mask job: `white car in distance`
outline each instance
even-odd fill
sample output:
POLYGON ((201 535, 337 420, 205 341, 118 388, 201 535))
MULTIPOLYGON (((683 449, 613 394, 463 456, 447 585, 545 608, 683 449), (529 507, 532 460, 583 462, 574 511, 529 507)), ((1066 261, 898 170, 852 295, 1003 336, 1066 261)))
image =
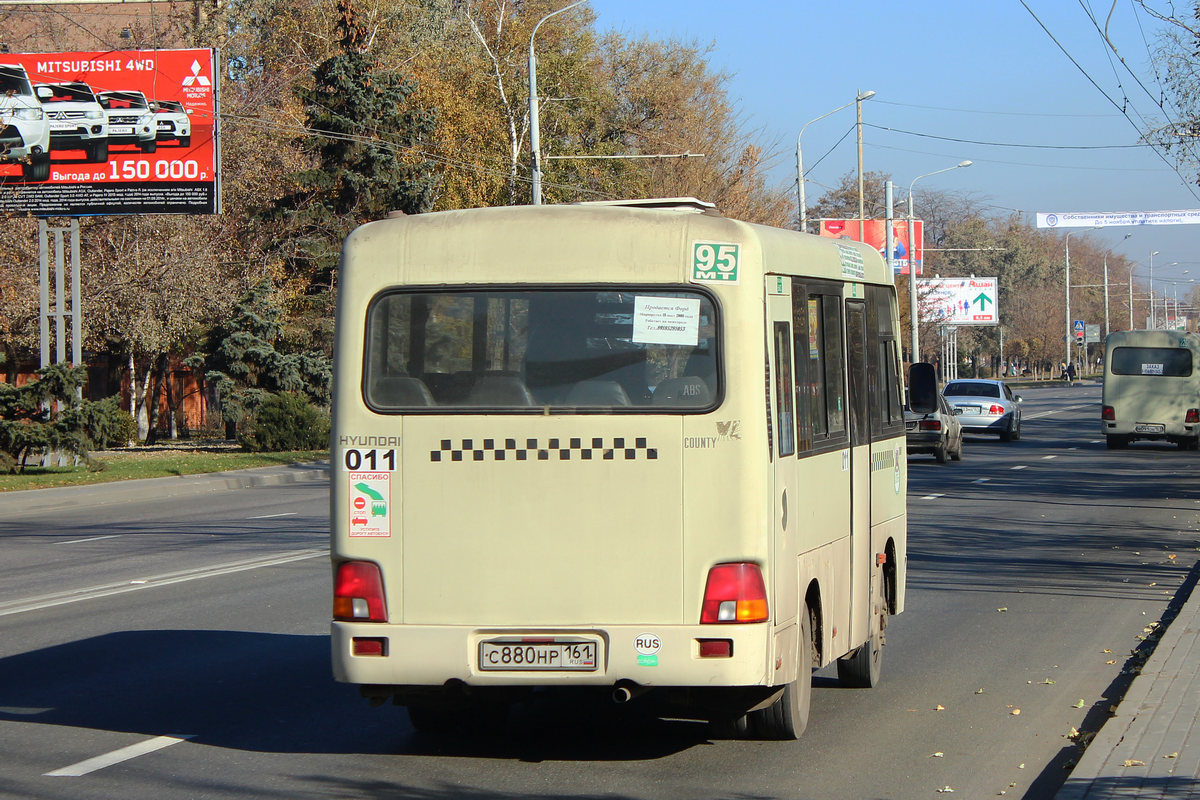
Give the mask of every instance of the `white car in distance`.
POLYGON ((35 89, 49 123, 52 150, 66 150, 77 149, 85 151, 88 162, 99 163, 105 162, 108 157, 108 123, 107 114, 88 85, 81 82, 62 82, 64 83, 36 84, 35 89))
POLYGON ((51 139, 48 121, 23 66, 19 64, 0 64, 0 163, 21 164, 23 180, 31 182, 41 182, 49 179, 51 139))

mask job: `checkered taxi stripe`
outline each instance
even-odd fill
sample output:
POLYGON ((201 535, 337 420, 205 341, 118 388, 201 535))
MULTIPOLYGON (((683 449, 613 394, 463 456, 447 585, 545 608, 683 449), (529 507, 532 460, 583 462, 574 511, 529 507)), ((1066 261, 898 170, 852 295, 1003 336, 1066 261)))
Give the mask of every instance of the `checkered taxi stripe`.
POLYGON ((632 438, 617 437, 612 439, 598 438, 572 438, 566 439, 552 438, 544 441, 539 439, 481 439, 441 440, 439 449, 430 451, 431 462, 491 461, 606 460, 657 460, 658 450, 649 446, 645 437, 632 438))

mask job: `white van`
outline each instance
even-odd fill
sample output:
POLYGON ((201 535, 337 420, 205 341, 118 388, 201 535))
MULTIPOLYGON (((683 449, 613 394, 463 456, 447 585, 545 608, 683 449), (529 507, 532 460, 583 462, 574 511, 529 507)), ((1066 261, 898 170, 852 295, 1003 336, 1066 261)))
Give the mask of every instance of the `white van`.
POLYGON ((1106 338, 1104 380, 1102 406, 1102 430, 1110 449, 1124 447, 1134 439, 1168 440, 1183 449, 1195 450, 1200 448, 1200 334, 1160 330, 1136 330, 1112 333, 1106 338))

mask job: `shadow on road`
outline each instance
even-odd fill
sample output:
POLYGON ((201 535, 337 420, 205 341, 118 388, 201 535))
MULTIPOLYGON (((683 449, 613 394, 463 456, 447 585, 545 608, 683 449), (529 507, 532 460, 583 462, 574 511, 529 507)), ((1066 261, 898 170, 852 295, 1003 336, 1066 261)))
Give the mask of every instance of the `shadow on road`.
POLYGON ((491 735, 435 738, 414 734, 402 708, 370 708, 353 687, 332 681, 328 637, 214 630, 152 630, 114 633, 0 659, 0 720, 155 735, 191 735, 195 743, 257 752, 343 754, 396 753, 530 761, 608 761, 656 759, 708 742, 709 725, 631 714, 596 695, 563 697, 545 693, 515 708, 507 725, 491 735))

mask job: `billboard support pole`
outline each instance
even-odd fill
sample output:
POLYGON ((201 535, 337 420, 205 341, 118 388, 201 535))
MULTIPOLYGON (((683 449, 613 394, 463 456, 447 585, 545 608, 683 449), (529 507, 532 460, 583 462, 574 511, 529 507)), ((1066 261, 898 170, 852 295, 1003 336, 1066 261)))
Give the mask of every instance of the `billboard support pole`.
POLYGON ((39 287, 40 309, 40 365, 42 368, 65 361, 69 329, 70 353, 70 364, 77 367, 82 361, 81 349, 82 329, 79 226, 78 218, 72 217, 67 227, 51 227, 45 219, 39 219, 39 287), (53 292, 50 285, 50 263, 52 258, 54 263, 54 275, 53 292), (52 319, 53 323, 54 355, 52 360, 50 348, 52 319), (66 274, 68 249, 70 260, 70 276, 66 274))

